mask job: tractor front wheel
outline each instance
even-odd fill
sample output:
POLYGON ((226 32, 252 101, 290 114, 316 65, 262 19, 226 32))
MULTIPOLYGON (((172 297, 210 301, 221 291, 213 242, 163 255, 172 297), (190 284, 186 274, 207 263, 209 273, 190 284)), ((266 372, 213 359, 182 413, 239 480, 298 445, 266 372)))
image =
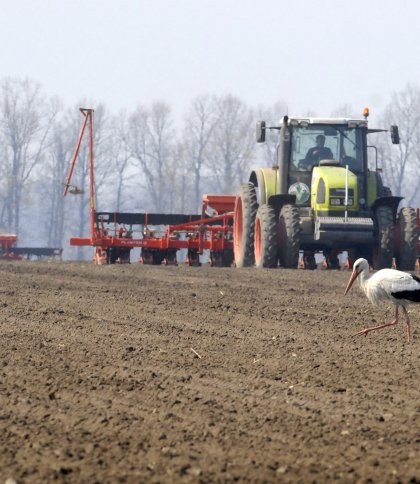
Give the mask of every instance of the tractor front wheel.
POLYGON ((301 235, 300 218, 298 209, 295 205, 286 204, 281 208, 278 226, 278 237, 280 265, 285 268, 297 268, 299 260, 299 251, 301 240, 301 235))
POLYGON ((255 219, 258 206, 256 193, 254 185, 249 183, 240 187, 239 194, 236 199, 235 203, 233 232, 234 258, 236 267, 244 267, 251 266, 255 263, 254 252, 254 241, 255 219))
POLYGON ((255 263, 258 268, 273 268, 277 267, 278 252, 277 243, 277 219, 275 210, 272 206, 266 205, 261 205, 257 212, 255 224, 254 252, 255 256, 255 263))
POLYGON ((416 264, 419 235, 416 212, 413 208, 405 207, 400 211, 397 222, 396 229, 396 263, 397 269, 404 271, 410 271, 414 270, 416 264))

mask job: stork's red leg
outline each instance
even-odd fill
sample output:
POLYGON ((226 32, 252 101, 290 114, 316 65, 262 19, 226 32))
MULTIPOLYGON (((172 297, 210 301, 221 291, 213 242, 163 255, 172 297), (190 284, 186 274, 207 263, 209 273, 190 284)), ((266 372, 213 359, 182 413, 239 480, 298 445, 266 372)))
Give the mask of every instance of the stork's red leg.
POLYGON ((410 320, 409 318, 407 309, 403 306, 403 310, 406 316, 406 326, 407 340, 409 343, 411 339, 410 328, 410 320))
MULTIPOLYGON (((396 306, 396 313, 395 318, 392 322, 377 326, 363 329, 353 336, 364 335, 366 336, 369 332, 381 329, 387 327, 392 326, 398 323, 398 310, 399 306, 396 306)), ((408 324, 408 333, 409 331, 409 322, 408 324)))

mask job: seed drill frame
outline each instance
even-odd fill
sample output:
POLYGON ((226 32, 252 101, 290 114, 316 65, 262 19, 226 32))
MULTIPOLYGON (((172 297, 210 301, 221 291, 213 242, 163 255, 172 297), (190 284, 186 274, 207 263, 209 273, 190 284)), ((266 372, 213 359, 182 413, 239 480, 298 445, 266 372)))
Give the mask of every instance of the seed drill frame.
POLYGON ((87 127, 89 134, 90 211, 90 237, 72 237, 69 242, 73 246, 93 246, 95 250, 93 260, 96 264, 119 263, 130 263, 130 250, 137 247, 142 249, 140 262, 144 264, 156 264, 177 265, 177 250, 187 249, 186 264, 193 266, 201 265, 199 257, 206 250, 210 251, 210 265, 228 268, 233 263, 233 243, 232 239, 234 206, 236 197, 228 195, 204 195, 201 215, 180 214, 134 213, 108 212, 97 212, 95 206, 94 178, 93 125, 93 109, 81 108, 80 110, 84 118, 65 185, 64 194, 82 194, 81 190, 70 183, 83 138, 87 127))

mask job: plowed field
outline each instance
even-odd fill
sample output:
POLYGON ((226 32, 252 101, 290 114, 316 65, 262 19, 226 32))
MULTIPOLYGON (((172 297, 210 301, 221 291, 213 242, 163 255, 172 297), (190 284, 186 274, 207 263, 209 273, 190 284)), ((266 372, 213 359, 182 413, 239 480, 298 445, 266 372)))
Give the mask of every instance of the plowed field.
POLYGON ((360 329, 393 318, 392 309, 372 308, 356 286, 346 297, 342 296, 350 273, 346 272, 202 268, 129 266, 94 266, 90 263, 38 262, 0 263, 1 353, 0 388, 0 482, 10 478, 19 483, 36 482, 261 482, 420 482, 420 308, 411 307, 413 342, 407 345, 403 324, 361 337, 351 336, 360 329))

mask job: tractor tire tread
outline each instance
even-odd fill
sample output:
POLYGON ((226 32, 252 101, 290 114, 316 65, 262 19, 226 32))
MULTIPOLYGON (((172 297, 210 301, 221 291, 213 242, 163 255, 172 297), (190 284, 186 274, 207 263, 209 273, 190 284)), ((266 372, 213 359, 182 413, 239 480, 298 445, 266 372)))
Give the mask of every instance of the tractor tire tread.
POLYGON ((377 208, 376 213, 376 222, 378 234, 378 239, 377 254, 374 261, 374 268, 377 270, 385 268, 390 268, 392 264, 394 252, 395 236, 395 230, 394 215, 391 207, 385 205, 377 208))
POLYGON ((275 208, 266 204, 259 206, 256 216, 259 220, 261 228, 261 256, 260 260, 255 259, 257 268, 273 268, 277 267, 278 254, 277 233, 277 220, 275 208))
POLYGON ((281 234, 279 252, 280 263, 283 268, 297 268, 299 260, 299 252, 301 240, 301 231, 299 211, 297 207, 293 205, 287 204, 282 207, 280 212, 279 223, 279 229, 281 234))
POLYGON ((396 247, 396 261, 397 269, 404 271, 414 270, 416 262, 419 236, 419 231, 417 223, 417 218, 415 209, 408 207, 403 207, 399 214, 397 224, 402 232, 401 243, 400 247, 396 247))
POLYGON ((243 228, 242 239, 234 243, 240 244, 239 257, 235 253, 235 263, 236 267, 248 267, 255 264, 254 247, 255 219, 258 207, 256 191, 254 185, 250 183, 240 186, 239 195, 242 205, 242 219, 243 228))

